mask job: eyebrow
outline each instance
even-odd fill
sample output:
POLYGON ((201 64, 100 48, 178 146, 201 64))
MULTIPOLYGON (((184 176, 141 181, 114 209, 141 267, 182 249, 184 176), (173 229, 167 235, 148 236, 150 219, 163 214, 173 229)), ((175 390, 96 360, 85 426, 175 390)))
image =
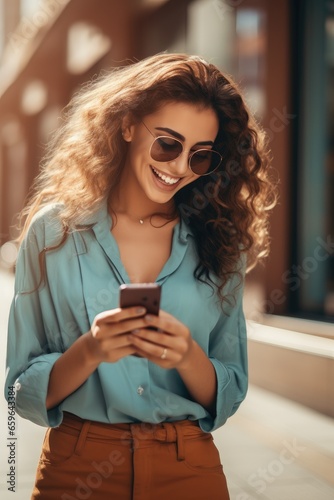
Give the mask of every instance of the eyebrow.
MULTIPOLYGON (((159 131, 163 131, 168 133, 178 139, 184 142, 186 140, 184 136, 177 132, 171 129, 162 127, 155 127, 155 130, 159 131)), ((202 142, 197 142, 196 145, 211 145, 211 146, 215 143, 212 141, 200 141, 202 142)))

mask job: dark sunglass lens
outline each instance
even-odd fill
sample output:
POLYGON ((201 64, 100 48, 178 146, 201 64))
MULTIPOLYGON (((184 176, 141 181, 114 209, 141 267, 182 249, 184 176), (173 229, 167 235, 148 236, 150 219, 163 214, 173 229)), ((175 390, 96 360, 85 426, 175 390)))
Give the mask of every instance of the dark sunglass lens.
POLYGON ((200 150, 195 152, 192 156, 190 160, 190 166, 193 172, 198 175, 204 175, 214 171, 220 165, 221 161, 221 156, 218 152, 214 151, 204 150, 200 150))
POLYGON ((161 162, 166 162, 171 161, 177 158, 182 152, 183 147, 180 142, 172 138, 165 136, 167 137, 160 137, 156 138, 152 145, 151 150, 151 155, 153 160, 161 162))

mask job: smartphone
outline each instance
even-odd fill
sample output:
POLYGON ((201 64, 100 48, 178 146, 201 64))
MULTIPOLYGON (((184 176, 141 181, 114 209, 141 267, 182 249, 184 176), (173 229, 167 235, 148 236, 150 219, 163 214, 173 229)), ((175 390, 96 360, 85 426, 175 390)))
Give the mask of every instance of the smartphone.
POLYGON ((121 308, 136 306, 144 306, 148 313, 154 315, 158 315, 159 313, 161 293, 161 285, 154 283, 139 283, 135 284, 124 284, 120 286, 120 298, 119 303, 121 308))

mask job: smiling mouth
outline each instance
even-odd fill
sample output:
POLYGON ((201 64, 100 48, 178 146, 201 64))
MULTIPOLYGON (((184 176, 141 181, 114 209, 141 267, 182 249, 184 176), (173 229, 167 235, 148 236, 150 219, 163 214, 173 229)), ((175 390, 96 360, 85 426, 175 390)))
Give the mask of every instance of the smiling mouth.
POLYGON ((171 177, 165 174, 163 174, 157 170, 152 166, 151 167, 152 171, 157 178, 161 181, 167 185, 171 186, 177 184, 181 179, 180 177, 176 178, 175 177, 171 177))

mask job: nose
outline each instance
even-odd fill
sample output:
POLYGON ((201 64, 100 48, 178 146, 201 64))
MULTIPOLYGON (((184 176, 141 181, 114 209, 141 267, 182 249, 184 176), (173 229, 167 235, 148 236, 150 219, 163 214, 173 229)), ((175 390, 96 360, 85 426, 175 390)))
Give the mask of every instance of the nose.
POLYGON ((180 177, 185 175, 190 169, 189 168, 189 154, 188 152, 184 150, 177 158, 169 162, 168 163, 171 169, 171 175, 175 175, 176 177, 180 176, 180 177))

